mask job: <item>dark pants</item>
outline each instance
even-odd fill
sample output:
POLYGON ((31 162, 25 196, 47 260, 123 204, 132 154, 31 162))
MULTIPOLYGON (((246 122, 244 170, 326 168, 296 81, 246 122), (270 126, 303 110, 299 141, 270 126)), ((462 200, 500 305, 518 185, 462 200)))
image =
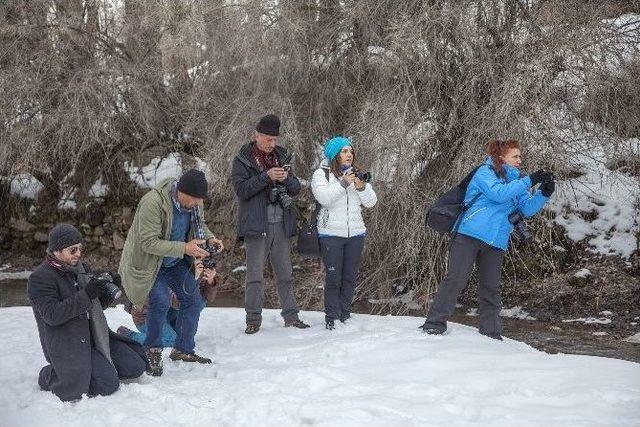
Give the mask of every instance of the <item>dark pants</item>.
POLYGON ((343 321, 350 317, 351 307, 359 267, 364 244, 365 236, 347 238, 337 237, 321 237, 320 242, 323 261, 325 268, 325 283, 324 292, 325 314, 326 320, 339 320, 343 321))
POLYGON ((195 345, 194 340, 198 325, 200 313, 203 304, 198 285, 187 261, 183 259, 169 268, 161 267, 155 282, 149 294, 149 301, 146 321, 147 329, 147 336, 145 342, 145 347, 150 348, 154 347, 163 348, 162 333, 167 317, 167 313, 170 307, 170 299, 169 288, 175 293, 180 305, 177 316, 175 330, 177 335, 174 348, 188 354, 194 353, 195 345))
POLYGON ((464 235, 458 234, 451 243, 448 261, 448 270, 438 289, 427 316, 425 327, 445 331, 447 327, 447 319, 454 311, 457 298, 468 282, 474 263, 477 265, 479 284, 479 332, 486 335, 500 335, 502 330, 499 314, 501 309, 500 286, 501 271, 504 252, 481 241, 464 235))
MULTIPOLYGON (((91 373, 88 396, 105 395, 109 395, 118 390, 121 379, 131 379, 136 378, 142 375, 146 368, 146 363, 142 357, 125 343, 110 337, 109 339, 110 355, 113 362, 113 366, 94 346, 91 350, 91 373)), ((49 384, 54 381, 56 373, 51 365, 47 365, 40 370, 39 379, 39 385, 44 391, 49 391, 49 384)))
POLYGON ((264 281, 263 272, 265 264, 268 257, 276 277, 277 292, 282 309, 281 314, 286 323, 298 319, 298 307, 293 292, 293 276, 290 255, 290 239, 285 232, 284 222, 278 223, 268 223, 267 232, 265 236, 254 238, 244 238, 245 246, 247 267, 245 297, 246 323, 260 325, 262 321, 262 310, 264 299, 264 281))

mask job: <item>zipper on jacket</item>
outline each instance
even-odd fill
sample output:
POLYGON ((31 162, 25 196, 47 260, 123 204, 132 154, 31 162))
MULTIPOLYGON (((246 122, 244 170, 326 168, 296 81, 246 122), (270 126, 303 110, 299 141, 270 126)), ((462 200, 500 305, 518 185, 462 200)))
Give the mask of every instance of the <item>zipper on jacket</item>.
POLYGON ((349 196, 348 189, 349 188, 345 189, 347 198, 347 238, 351 237, 350 236, 350 230, 349 205, 349 196))

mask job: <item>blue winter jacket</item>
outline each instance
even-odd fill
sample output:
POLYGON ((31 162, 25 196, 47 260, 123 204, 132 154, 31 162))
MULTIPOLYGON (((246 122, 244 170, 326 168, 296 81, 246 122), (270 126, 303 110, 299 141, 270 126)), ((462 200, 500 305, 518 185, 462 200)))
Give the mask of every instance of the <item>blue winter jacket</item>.
POLYGON ((492 158, 488 157, 483 165, 477 170, 469 184, 465 196, 465 203, 469 204, 477 194, 482 193, 460 219, 459 233, 478 239, 492 246, 503 250, 507 250, 509 237, 514 228, 508 219, 509 215, 519 208, 524 217, 531 217, 541 210, 548 199, 538 190, 531 194, 529 190, 531 186, 530 176, 520 177, 520 171, 516 168, 507 164, 503 165, 507 179, 499 178, 493 170, 492 158))

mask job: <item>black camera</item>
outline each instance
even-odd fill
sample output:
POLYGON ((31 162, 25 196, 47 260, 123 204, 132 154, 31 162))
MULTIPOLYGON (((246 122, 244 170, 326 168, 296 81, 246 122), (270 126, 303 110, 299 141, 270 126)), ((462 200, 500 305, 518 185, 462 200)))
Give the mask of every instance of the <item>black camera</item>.
POLYGON ((291 207, 293 203, 294 199, 287 192, 286 188, 281 185, 274 185, 271 189, 269 193, 269 202, 273 204, 279 203, 283 209, 287 209, 291 207))
POLYGON ((364 182, 370 182, 371 178, 371 176, 370 172, 358 169, 352 166, 353 167, 347 168, 347 169, 345 173, 350 174, 348 173, 353 173, 358 179, 364 182))
POLYGON ((118 299, 122 294, 122 292, 118 285, 115 284, 116 281, 119 282, 119 275, 117 279, 115 274, 105 272, 97 275, 95 274, 88 274, 88 280, 92 280, 96 281, 98 286, 103 289, 105 294, 109 295, 112 300, 118 299))
POLYGON ((207 257, 200 259, 205 269, 215 269, 216 263, 215 257, 219 251, 217 246, 207 243, 199 246, 203 249, 207 251, 209 255, 207 257))
POLYGON ((523 243, 528 244, 533 240, 533 235, 529 231, 524 221, 524 217, 519 210, 517 210, 510 214, 508 218, 510 223, 513 225, 517 235, 523 243))
POLYGON ((358 170, 355 171, 355 176, 359 179, 364 182, 370 182, 371 178, 371 176, 370 172, 358 170))

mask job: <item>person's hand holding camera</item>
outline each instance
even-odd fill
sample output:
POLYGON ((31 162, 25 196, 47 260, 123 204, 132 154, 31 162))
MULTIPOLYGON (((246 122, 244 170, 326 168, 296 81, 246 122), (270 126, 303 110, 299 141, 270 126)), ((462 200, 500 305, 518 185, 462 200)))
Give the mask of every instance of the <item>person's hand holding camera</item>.
POLYGON ((218 252, 220 252, 224 250, 224 246, 222 240, 218 239, 214 237, 210 237, 212 238, 207 239, 207 245, 211 246, 216 248, 218 252))
POLYGON ((288 172, 283 169, 284 168, 278 167, 273 167, 275 168, 271 168, 266 172, 268 176, 272 181, 276 182, 281 182, 285 180, 288 176, 288 172))
POLYGON ((534 172, 529 175, 532 183, 532 187, 540 183, 546 182, 552 179, 553 175, 549 172, 546 171, 542 169, 540 169, 535 172, 534 172))
POLYGON ((210 254, 204 249, 202 249, 199 245, 205 244, 205 240, 194 239, 185 244, 184 253, 194 258, 205 258, 210 254))
POLYGON ((348 185, 353 184, 354 184, 357 179, 355 172, 353 168, 349 168, 343 175, 342 178, 348 185))
POLYGON ((90 299, 92 300, 99 297, 104 291, 104 285, 99 278, 91 278, 87 283, 84 289, 90 299))
POLYGON ((202 271, 201 280, 203 281, 210 285, 213 284, 217 273, 215 269, 205 269, 202 271))

